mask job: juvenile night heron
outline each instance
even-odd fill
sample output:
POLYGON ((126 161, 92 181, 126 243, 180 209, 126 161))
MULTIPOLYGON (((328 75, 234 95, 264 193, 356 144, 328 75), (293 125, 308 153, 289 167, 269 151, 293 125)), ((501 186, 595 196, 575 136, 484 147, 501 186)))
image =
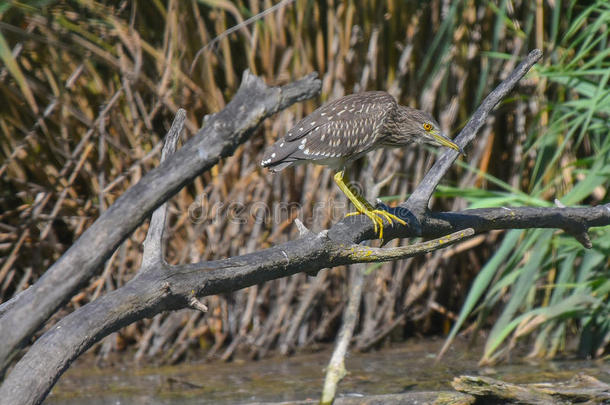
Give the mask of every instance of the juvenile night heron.
POLYGON ((403 220, 384 210, 375 208, 363 197, 351 191, 344 181, 345 167, 366 153, 381 147, 401 147, 413 143, 424 143, 436 146, 445 146, 463 153, 462 149, 443 134, 434 118, 425 112, 398 104, 392 96, 382 91, 371 91, 349 95, 326 104, 317 109, 313 113, 299 121, 286 135, 266 150, 261 165, 275 172, 282 170, 293 165, 308 162, 324 165, 339 170, 334 176, 335 182, 356 208, 357 212, 347 214, 346 216, 364 214, 373 221, 375 232, 379 229, 379 237, 383 240, 383 221, 384 217, 391 225, 393 220, 405 225, 403 220))

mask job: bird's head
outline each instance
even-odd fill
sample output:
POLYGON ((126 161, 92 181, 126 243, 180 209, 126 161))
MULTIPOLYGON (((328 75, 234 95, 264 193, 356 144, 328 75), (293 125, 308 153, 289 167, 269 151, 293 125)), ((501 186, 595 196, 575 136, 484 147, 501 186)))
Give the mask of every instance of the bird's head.
POLYGON ((456 144, 442 132, 438 123, 431 115, 423 111, 408 107, 400 106, 394 118, 395 126, 394 131, 396 131, 399 139, 399 143, 405 144, 413 142, 418 143, 423 143, 435 146, 442 146, 451 148, 465 155, 463 149, 456 144))

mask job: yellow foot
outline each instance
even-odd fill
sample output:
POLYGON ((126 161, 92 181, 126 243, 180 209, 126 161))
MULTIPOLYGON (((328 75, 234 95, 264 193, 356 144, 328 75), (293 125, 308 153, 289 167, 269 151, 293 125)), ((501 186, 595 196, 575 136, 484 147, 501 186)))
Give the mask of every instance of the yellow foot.
POLYGON ((384 210, 375 208, 361 196, 354 192, 346 185, 344 175, 344 170, 343 170, 335 174, 334 179, 338 186, 348 199, 353 203, 357 210, 356 212, 348 213, 345 217, 362 214, 368 216, 373 221, 375 233, 379 226, 379 238, 383 240, 383 221, 384 217, 392 226, 394 221, 406 226, 406 222, 394 215, 384 210))
POLYGON ((346 214, 346 217, 358 215, 365 215, 369 217, 372 221, 374 225, 374 230, 377 234, 377 229, 379 226, 379 238, 383 240, 383 219, 386 219, 390 225, 393 225, 393 220, 403 225, 406 225, 406 222, 395 215, 388 212, 384 210, 378 209, 363 209, 365 210, 353 212, 346 214))

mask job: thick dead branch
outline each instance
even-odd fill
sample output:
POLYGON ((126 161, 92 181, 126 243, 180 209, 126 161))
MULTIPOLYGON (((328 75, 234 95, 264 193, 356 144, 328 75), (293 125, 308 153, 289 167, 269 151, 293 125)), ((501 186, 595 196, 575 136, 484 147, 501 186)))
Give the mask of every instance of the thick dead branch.
MULTIPOLYGON (((324 232, 316 235, 312 235, 258 252, 222 260, 176 266, 169 269, 162 265, 140 274, 124 286, 80 308, 60 321, 34 344, 9 375, 0 389, 0 404, 28 404, 41 402, 57 379, 75 358, 103 337, 139 319, 152 316, 160 312, 188 307, 193 296, 201 297, 232 291, 301 272, 360 262, 366 259, 366 255, 354 254, 350 246, 330 239, 329 233, 324 232)), ((460 226, 470 224, 475 232, 493 229, 537 228, 544 224, 550 226, 553 218, 564 221, 566 216, 575 222, 590 226, 610 225, 610 204, 604 206, 581 208, 540 208, 518 207, 507 210, 499 209, 473 210, 480 215, 462 215, 458 213, 440 213, 435 216, 446 218, 433 220, 424 229, 427 235, 441 233, 452 226, 446 217, 458 216, 460 226), (492 213, 491 220, 487 219, 485 211, 492 213)), ((437 244, 431 247, 441 248, 449 244, 437 244)))
POLYGON ((504 207, 466 210, 459 212, 431 213, 425 217, 424 228, 429 230, 425 234, 433 235, 444 234, 454 229, 459 229, 463 225, 476 228, 477 233, 494 229, 518 229, 531 228, 533 223, 538 228, 558 228, 573 236, 586 248, 591 248, 592 245, 587 233, 588 229, 593 226, 602 226, 606 225, 607 216, 610 212, 610 203, 599 207, 578 208, 568 207, 564 208, 548 207, 504 207), (582 216, 583 209, 591 214, 586 218, 582 216))
MULTIPOLYGON (((29 404, 41 402, 59 377, 74 359, 103 337, 139 319, 152 316, 166 310, 174 310, 193 306, 193 298, 234 290, 250 285, 304 271, 309 267, 323 268, 366 261, 378 261, 398 258, 396 251, 386 257, 381 253, 369 253, 356 250, 359 245, 349 246, 329 240, 325 232, 317 235, 311 235, 284 245, 254 253, 224 260, 170 267, 161 263, 140 273, 124 286, 78 309, 61 320, 37 341, 17 364, 0 388, 0 404, 29 404)), ((455 238, 446 243, 425 242, 399 252, 400 257, 406 257, 441 248, 462 238, 455 238)), ((469 233, 460 230, 461 237, 466 237, 469 233)))
POLYGON ((243 76, 240 88, 226 108, 208 119, 205 126, 171 158, 150 172, 126 192, 105 212, 95 222, 33 286, 4 304, 11 307, 10 311, 0 310, 2 314, 0 333, 0 372, 6 368, 21 346, 27 343, 34 332, 62 305, 69 300, 76 291, 89 280, 122 242, 128 236, 161 204, 166 201, 197 176, 213 167, 219 160, 232 154, 236 148, 248 138, 265 118, 292 104, 312 97, 320 91, 321 83, 314 73, 296 82, 280 87, 269 87, 259 78, 246 71, 243 76))

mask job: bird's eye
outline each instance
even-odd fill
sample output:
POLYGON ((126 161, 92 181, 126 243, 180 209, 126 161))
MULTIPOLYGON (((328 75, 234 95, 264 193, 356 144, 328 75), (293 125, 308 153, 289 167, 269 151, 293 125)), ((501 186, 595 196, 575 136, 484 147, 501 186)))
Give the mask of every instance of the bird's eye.
POLYGON ((423 126, 424 129, 429 132, 430 131, 432 130, 432 125, 429 123, 424 123, 423 126))

